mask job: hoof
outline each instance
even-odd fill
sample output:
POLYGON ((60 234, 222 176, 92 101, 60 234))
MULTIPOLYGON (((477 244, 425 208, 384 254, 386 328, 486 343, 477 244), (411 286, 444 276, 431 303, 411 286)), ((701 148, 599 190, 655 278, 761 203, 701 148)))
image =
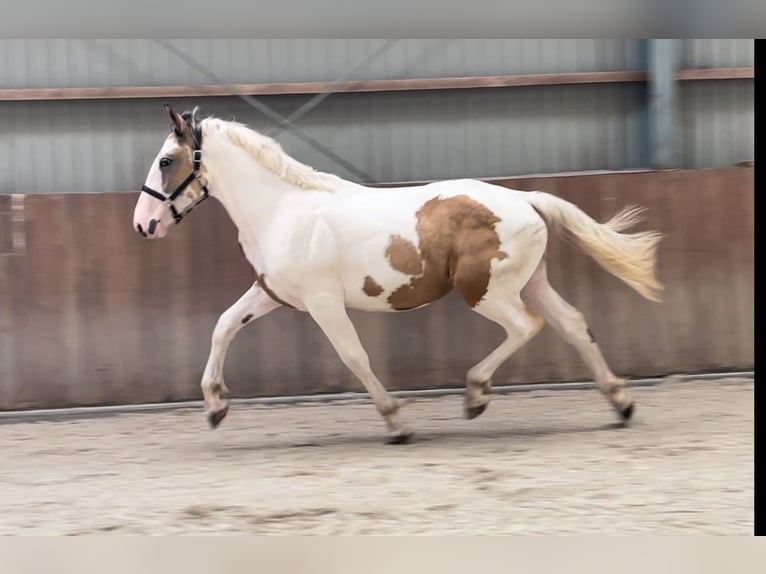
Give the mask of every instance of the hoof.
POLYGON ((221 422, 226 416, 228 412, 229 407, 227 406, 222 409, 217 411, 211 411, 208 415, 208 420, 211 430, 217 428, 221 422))
POLYGON ((633 415, 634 411, 634 403, 631 402, 628 406, 620 410, 620 414, 624 422, 630 421, 633 415))
POLYGON ((414 435, 413 431, 404 430, 406 431, 401 431, 395 434, 390 435, 387 441, 387 444, 393 444, 391 445, 401 444, 405 444, 410 443, 414 435))
POLYGON ((489 403, 488 402, 477 406, 465 406, 465 418, 469 420, 473 419, 477 417, 483 413, 486 409, 489 403))

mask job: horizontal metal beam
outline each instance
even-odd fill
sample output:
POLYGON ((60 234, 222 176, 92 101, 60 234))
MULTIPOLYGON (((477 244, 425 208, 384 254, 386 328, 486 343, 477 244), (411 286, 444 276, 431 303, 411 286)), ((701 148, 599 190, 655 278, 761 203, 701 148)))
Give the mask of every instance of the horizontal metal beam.
POLYGON ((677 80, 684 81, 719 80, 750 79, 754 79, 754 67, 737 67, 733 68, 716 68, 694 69, 683 69, 678 71, 675 76, 677 80))
MULTIPOLYGON (((0 101, 37 101, 115 99, 184 98, 230 96, 234 94, 244 94, 256 96, 318 94, 331 90, 335 93, 447 90, 513 87, 646 82, 649 76, 643 71, 609 71, 597 72, 458 77, 356 81, 336 83, 328 82, 233 84, 224 84, 193 86, 140 86, 0 89, 0 101)), ((716 69, 682 70, 678 72, 677 80, 712 80, 754 78, 754 68, 714 68, 716 69)))
POLYGON ((646 73, 641 71, 617 71, 611 72, 498 76, 486 76, 410 79, 353 81, 340 83, 328 82, 238 84, 228 84, 193 86, 142 86, 34 89, 0 89, 0 101, 23 100, 108 99, 159 98, 226 96, 234 94, 263 95, 284 95, 319 94, 329 90, 339 93, 458 89, 593 83, 638 82, 646 80, 646 73))

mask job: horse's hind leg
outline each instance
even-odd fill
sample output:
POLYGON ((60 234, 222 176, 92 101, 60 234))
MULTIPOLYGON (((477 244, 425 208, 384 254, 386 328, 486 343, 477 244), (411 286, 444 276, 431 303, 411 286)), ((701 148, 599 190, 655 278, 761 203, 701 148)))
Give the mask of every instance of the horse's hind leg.
POLYGON ((522 291, 521 296, 524 302, 547 321, 563 338, 577 350, 592 372, 598 387, 625 420, 630 419, 633 413, 634 403, 624 381, 615 376, 609 368, 581 312, 569 304, 553 289, 548 280, 545 263, 542 262, 522 291))
POLYGON ((505 329, 507 337, 494 351, 468 371, 466 379, 467 390, 464 405, 466 419, 472 419, 483 413, 491 399, 491 379, 496 370, 514 353, 528 342, 541 330, 545 323, 541 317, 524 305, 517 295, 514 300, 507 297, 494 297, 490 294, 473 310, 499 324, 505 329))
MULTIPOLYGON (((485 358, 470 369, 466 377, 466 392, 464 406, 466 418, 471 419, 483 413, 491 399, 491 379, 495 372, 509 357, 530 340, 541 330, 545 322, 539 315, 527 307, 520 297, 521 290, 532 275, 545 250, 545 242, 541 240, 534 228, 530 226, 529 230, 532 235, 527 244, 527 257, 513 259, 505 258, 494 266, 486 291, 479 301, 471 306, 473 310, 503 327, 507 338, 485 358)), ((455 286, 470 305, 476 299, 472 296, 476 281, 483 271, 480 259, 475 258, 468 260, 458 261, 455 274, 455 286)), ((541 221, 539 227, 545 229, 541 221)))

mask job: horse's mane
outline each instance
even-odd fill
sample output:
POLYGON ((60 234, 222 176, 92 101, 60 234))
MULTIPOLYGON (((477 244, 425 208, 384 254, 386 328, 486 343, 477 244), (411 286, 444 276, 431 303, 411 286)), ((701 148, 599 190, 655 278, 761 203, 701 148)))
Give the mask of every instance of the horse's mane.
POLYGON ((310 190, 334 191, 345 181, 335 175, 318 171, 311 167, 299 162, 285 153, 279 143, 273 139, 257 132, 243 124, 233 121, 228 121, 213 117, 203 119, 202 125, 206 131, 211 130, 227 138, 232 143, 246 150, 261 164, 287 182, 300 188, 310 190))

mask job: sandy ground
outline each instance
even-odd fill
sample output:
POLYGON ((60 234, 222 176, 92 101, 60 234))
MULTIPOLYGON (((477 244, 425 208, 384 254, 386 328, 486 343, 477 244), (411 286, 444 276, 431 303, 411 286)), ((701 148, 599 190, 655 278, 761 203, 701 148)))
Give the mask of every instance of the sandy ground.
POLYGON ((448 534, 669 533, 752 534, 754 517, 753 381, 729 380, 673 383, 634 390, 638 407, 632 427, 620 428, 606 402, 594 391, 539 391, 496 396, 486 413, 474 421, 462 420, 462 396, 419 400, 403 411, 418 435, 413 445, 386 446, 384 427, 370 403, 366 402, 257 407, 236 404, 218 431, 208 431, 202 412, 187 410, 51 422, 14 422, 0 425, 0 534, 83 534, 87 533, 204 534, 208 533, 319 534, 448 534))

